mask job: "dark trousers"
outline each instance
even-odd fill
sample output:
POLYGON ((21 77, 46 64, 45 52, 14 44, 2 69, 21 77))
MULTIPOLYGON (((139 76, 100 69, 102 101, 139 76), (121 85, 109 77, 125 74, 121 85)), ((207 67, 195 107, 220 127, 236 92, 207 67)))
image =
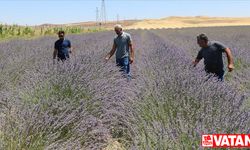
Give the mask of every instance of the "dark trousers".
POLYGON ((213 74, 214 76, 218 77, 219 80, 222 81, 224 80, 224 75, 225 71, 223 70, 215 72, 207 71, 207 70, 205 71, 209 74, 213 74))
POLYGON ((64 61, 68 59, 69 59, 69 54, 58 54, 58 61, 61 61, 59 60, 64 61))

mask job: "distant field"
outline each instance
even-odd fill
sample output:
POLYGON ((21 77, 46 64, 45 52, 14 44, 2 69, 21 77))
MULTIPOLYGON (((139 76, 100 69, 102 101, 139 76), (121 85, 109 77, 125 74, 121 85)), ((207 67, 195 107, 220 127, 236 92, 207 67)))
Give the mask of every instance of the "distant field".
MULTIPOLYGON (((107 29, 112 29, 114 24, 119 23, 123 25, 127 29, 147 29, 168 28, 174 28, 195 27, 200 27, 221 26, 243 26, 250 25, 250 17, 248 18, 243 18, 223 17, 208 17, 204 16, 190 17, 181 17, 173 16, 175 17, 170 17, 159 19, 155 19, 135 20, 128 20, 116 22, 109 22, 105 25, 102 26, 107 29)), ((81 22, 83 23, 78 23, 66 24, 70 26, 73 25, 92 26, 96 26, 96 22, 81 22)))
POLYGON ((98 23, 94 22, 83 22, 67 24, 45 24, 37 26, 26 26, 10 25, 12 26, 6 25, 0 25, 0 40, 10 39, 22 37, 27 38, 38 37, 46 35, 54 35, 60 30, 65 30, 67 34, 79 34, 84 33, 97 32, 109 30, 113 30, 114 24, 122 24, 124 27, 124 29, 150 29, 173 28, 177 28, 198 27, 202 27, 225 26, 246 26, 250 25, 250 18, 243 18, 209 17, 199 16, 197 17, 171 17, 159 19, 134 20, 122 20, 118 22, 116 21, 108 21, 107 23, 103 24, 98 23))
POLYGON ((44 36, 33 40, 15 39, 0 42, 0 150, 7 150, 85 150, 101 149, 106 150, 164 150, 201 149, 201 135, 205 133, 250 133, 250 52, 250 26, 244 27, 220 27, 143 30, 127 30, 132 36, 135 49, 135 62, 132 66, 132 79, 129 83, 122 75, 116 65, 114 57, 108 62, 104 62, 105 55, 110 51, 115 33, 110 31, 87 34, 71 34, 66 37, 72 41, 75 53, 67 63, 57 62, 53 64, 52 57, 54 42, 58 38, 54 36, 44 36), (225 82, 219 82, 214 78, 208 78, 203 70, 202 61, 195 69, 191 64, 199 49, 195 36, 200 33, 206 33, 211 40, 217 40, 222 42, 232 49, 236 69, 231 73, 226 73, 225 82))
POLYGON ((160 19, 151 19, 139 21, 135 23, 132 25, 128 26, 129 29, 148 29, 167 28, 175 28, 194 27, 201 27, 220 26, 241 26, 250 25, 250 18, 240 18, 212 17, 208 17, 200 16, 198 17, 171 17, 160 19))

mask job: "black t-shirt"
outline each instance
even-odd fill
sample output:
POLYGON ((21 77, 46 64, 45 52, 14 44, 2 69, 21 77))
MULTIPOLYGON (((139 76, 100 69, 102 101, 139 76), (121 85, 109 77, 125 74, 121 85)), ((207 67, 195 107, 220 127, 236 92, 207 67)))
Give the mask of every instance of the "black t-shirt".
POLYGON ((205 70, 210 73, 219 73, 223 71, 224 71, 223 61, 222 54, 225 50, 227 47, 223 44, 217 41, 209 41, 208 43, 208 47, 204 48, 201 49, 198 54, 196 59, 200 59, 204 58, 204 60, 205 70))

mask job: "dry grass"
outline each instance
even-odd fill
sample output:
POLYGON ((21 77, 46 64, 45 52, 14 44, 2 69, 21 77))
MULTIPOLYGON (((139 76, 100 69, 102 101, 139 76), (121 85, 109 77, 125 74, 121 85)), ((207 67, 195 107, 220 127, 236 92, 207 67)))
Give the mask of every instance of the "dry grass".
MULTIPOLYGON (((122 20, 118 22, 116 21, 110 21, 105 24, 102 24, 101 27, 107 29, 108 30, 113 30, 114 25, 118 23, 118 24, 122 24, 125 28, 126 29, 149 29, 170 28, 175 28, 196 27, 202 27, 223 26, 241 26, 250 25, 250 17, 248 18, 238 17, 240 18, 226 17, 209 17, 203 16, 189 17, 185 17, 171 16, 173 17, 169 17, 160 19, 155 19, 135 20, 122 20)), ((96 22, 80 22, 78 23, 64 24, 64 26, 81 26, 89 28, 94 27, 100 27, 96 22)), ((55 25, 57 24, 52 25, 48 24, 40 25, 42 26, 62 26, 60 25, 55 25)))
POLYGON ((219 17, 212 17, 199 16, 195 17, 171 17, 159 19, 150 19, 139 21, 130 26, 127 27, 127 29, 148 29, 167 28, 174 28, 193 27, 201 27, 220 26, 235 26, 250 25, 250 18, 239 18, 219 17))

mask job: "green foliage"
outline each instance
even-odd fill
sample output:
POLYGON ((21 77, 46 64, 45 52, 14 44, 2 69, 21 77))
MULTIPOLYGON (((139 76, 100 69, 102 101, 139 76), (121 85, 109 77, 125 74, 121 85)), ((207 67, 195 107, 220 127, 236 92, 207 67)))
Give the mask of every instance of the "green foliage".
MULTIPOLYGON (((83 89, 79 87, 72 88, 74 87, 68 83, 67 83, 63 85, 58 83, 56 84, 49 84, 49 82, 45 82, 44 85, 40 85, 36 87, 33 91, 27 91, 27 93, 22 93, 21 99, 25 102, 23 103, 32 104, 38 104, 43 97, 44 100, 51 101, 52 99, 59 100, 68 100, 77 106, 78 106, 80 101, 83 99, 87 100, 91 99, 91 97, 88 93, 88 92, 83 89)), ((43 109, 47 109, 47 106, 43 106, 43 109)))
POLYGON ((0 40, 4 40, 6 39, 23 37, 25 38, 30 37, 34 37, 46 35, 56 35, 59 30, 63 30, 68 34, 73 34, 88 33, 93 32, 104 31, 104 29, 100 28, 94 28, 96 27, 91 28, 87 28, 80 26, 70 26, 52 27, 40 27, 26 26, 10 25, 6 25, 0 24, 0 40))
POLYGON ((22 128, 21 124, 19 127, 17 123, 19 121, 14 119, 16 117, 8 117, 6 123, 11 124, 11 126, 6 126, 4 131, 0 131, 0 143, 4 144, 0 146, 7 150, 12 150, 16 149, 25 150, 27 149, 32 150, 43 150, 45 147, 47 139, 43 131, 39 132, 38 132, 32 127, 26 130, 28 132, 22 131, 24 132, 20 132, 21 127, 22 128), (9 134, 8 132, 4 132, 7 131, 8 131, 11 130, 13 134, 9 134))

